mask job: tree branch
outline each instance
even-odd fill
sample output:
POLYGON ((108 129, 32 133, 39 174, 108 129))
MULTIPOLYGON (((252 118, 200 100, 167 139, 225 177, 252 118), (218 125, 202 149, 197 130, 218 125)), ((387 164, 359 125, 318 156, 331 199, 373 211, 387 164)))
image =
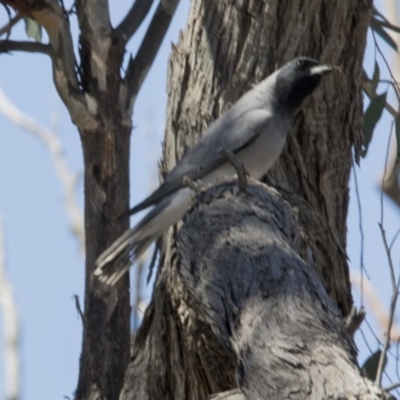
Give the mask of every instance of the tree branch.
POLYGON ((295 389, 298 398, 318 399, 323 392, 326 398, 336 398, 340 395, 350 398, 387 398, 373 383, 362 376, 357 365, 355 346, 349 334, 344 328, 339 310, 327 294, 312 265, 300 258, 301 249, 304 244, 297 226, 295 212, 271 189, 249 179, 246 196, 235 188, 236 181, 215 186, 200 195, 196 203, 184 219, 184 224, 179 233, 180 277, 187 292, 183 297, 195 309, 190 312, 211 326, 211 330, 236 365, 237 384, 246 398, 289 398, 295 389))
POLYGON ((150 10, 154 0, 135 0, 135 1, 131 8, 123 20, 116 29, 117 35, 121 37, 124 43, 129 41, 129 40, 135 33, 147 15, 150 10))
POLYGON ((22 19, 22 16, 18 14, 12 18, 8 23, 1 28, 0 29, 0 36, 1 36, 6 33, 7 33, 7 37, 8 37, 10 33, 13 26, 22 19))
POLYGON ((5 269, 5 252, 3 228, 2 223, 0 223, 0 306, 3 316, 4 338, 5 384, 5 398, 15 400, 19 399, 21 394, 20 379, 21 375, 20 360, 20 334, 17 307, 12 285, 7 277, 5 269))
POLYGON ((76 188, 76 178, 72 172, 63 153, 62 145, 58 137, 53 134, 50 130, 44 127, 32 118, 22 112, 17 108, 0 88, 0 111, 11 121, 18 126, 31 133, 39 139, 43 143, 50 153, 52 157, 58 177, 62 185, 64 194, 66 211, 72 230, 79 240, 82 249, 84 249, 84 235, 83 218, 81 208, 78 203, 75 192, 76 188))
POLYGON ((0 43, 0 53, 15 51, 21 51, 33 53, 40 53, 52 56, 51 48, 48 44, 38 43, 40 42, 23 41, 1 40, 0 43))
POLYGON ((166 33, 179 1, 180 0, 160 0, 160 2, 151 21, 140 47, 136 55, 135 59, 131 59, 128 65, 125 81, 128 87, 128 91, 129 95, 128 99, 129 103, 129 110, 133 107, 134 100, 139 91, 144 80, 157 54, 159 48, 166 33))
POLYGON ((97 106, 94 100, 87 93, 83 94, 81 90, 75 68, 76 62, 73 46, 73 42, 68 20, 59 2, 54 0, 50 1, 40 0, 33 2, 29 0, 3 0, 4 4, 8 5, 15 9, 21 16, 25 16, 33 19, 43 26, 49 37, 50 44, 52 48, 52 52, 53 78, 57 91, 69 110, 73 122, 81 129, 95 129, 97 123, 94 117, 97 110, 97 106))
POLYGON ((111 31, 111 24, 109 12, 109 7, 108 0, 77 0, 75 4, 78 16, 79 23, 81 28, 83 28, 82 24, 84 24, 84 29, 82 31, 85 35, 89 32, 95 32, 97 33, 102 32, 103 35, 108 35, 111 31))

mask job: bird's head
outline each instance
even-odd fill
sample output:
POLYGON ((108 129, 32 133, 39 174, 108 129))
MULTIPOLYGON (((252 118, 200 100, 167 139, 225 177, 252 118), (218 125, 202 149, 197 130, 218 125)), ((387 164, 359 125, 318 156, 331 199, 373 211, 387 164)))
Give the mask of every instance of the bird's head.
POLYGON ((314 91, 318 86, 323 76, 333 71, 333 67, 326 64, 320 64, 317 60, 306 57, 298 57, 287 63, 277 71, 276 80, 276 96, 279 104, 289 108, 292 111, 298 108, 306 97, 314 91))

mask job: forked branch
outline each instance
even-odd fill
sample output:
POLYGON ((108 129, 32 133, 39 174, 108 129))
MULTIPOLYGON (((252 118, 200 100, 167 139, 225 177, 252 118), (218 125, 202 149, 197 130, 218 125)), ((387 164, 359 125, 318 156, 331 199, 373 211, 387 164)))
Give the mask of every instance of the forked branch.
POLYGON ((144 38, 137 53, 135 58, 130 60, 127 70, 125 80, 128 87, 129 96, 129 100, 131 104, 138 93, 145 78, 156 56, 160 46, 167 31, 178 4, 180 0, 160 0, 159 4, 151 21, 144 38))

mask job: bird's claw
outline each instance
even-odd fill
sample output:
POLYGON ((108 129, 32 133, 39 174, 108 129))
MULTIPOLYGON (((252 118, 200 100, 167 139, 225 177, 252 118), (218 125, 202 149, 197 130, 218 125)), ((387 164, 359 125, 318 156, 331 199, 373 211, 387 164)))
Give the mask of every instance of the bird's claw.
POLYGON ((233 166, 237 173, 238 179, 238 185, 239 189, 241 192, 245 192, 247 187, 247 178, 249 175, 244 166, 234 154, 230 151, 226 149, 222 148, 219 151, 221 155, 223 155, 231 164, 233 166))

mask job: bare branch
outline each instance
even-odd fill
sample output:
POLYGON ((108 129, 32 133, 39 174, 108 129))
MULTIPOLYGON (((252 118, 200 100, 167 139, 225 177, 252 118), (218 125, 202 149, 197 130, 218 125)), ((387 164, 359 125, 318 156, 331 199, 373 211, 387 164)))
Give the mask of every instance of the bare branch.
POLYGON ((77 295, 73 295, 77 312, 80 317, 83 324, 84 326, 85 324, 85 317, 80 305, 79 296, 77 295))
POLYGON ((4 348, 5 382, 5 398, 15 400, 19 399, 21 394, 20 379, 21 374, 20 361, 20 336, 18 314, 17 307, 12 285, 6 275, 5 266, 5 252, 3 228, 2 223, 0 223, 0 305, 3 315, 4 337, 4 348))
POLYGON ((397 388, 400 387, 400 382, 397 382, 385 388, 384 389, 385 392, 388 392, 397 388))
POLYGON ((0 53, 3 53, 13 51, 21 51, 33 53, 41 53, 51 55, 51 48, 48 44, 38 43, 40 42, 24 41, 0 40, 0 53))
POLYGON ((116 29, 117 35, 121 37, 124 42, 127 42, 135 33, 147 15, 150 10, 154 0, 136 0, 127 14, 123 20, 116 29))
POLYGON ((44 144, 51 154, 55 167, 57 173, 64 190, 65 202, 66 209, 72 230, 79 240, 83 250, 84 247, 84 234, 83 217, 75 195, 76 183, 76 179, 69 166, 63 152, 62 145, 58 137, 53 134, 50 130, 42 126, 35 120, 22 112, 17 108, 0 88, 0 111, 10 120, 17 125, 31 133, 39 139, 44 144))
POLYGON ((18 22, 22 19, 22 16, 18 14, 12 18, 8 23, 1 28, 0 29, 0 36, 4 35, 2 34, 7 34, 7 38, 10 35, 12 27, 18 22))
POLYGON ((155 58, 159 48, 166 33, 179 1, 180 0, 160 0, 159 4, 135 58, 130 60, 127 70, 125 80, 128 86, 128 90, 130 95, 130 101, 132 107, 133 105, 133 101, 138 93, 145 78, 155 58))
POLYGON ((355 185, 355 189, 358 208, 358 219, 360 235, 360 279, 361 285, 360 296, 360 300, 361 308, 363 305, 363 300, 364 292, 363 288, 364 278, 364 272, 369 279, 368 272, 365 267, 364 258, 364 247, 365 241, 364 237, 363 220, 362 207, 360 195, 359 191, 357 174, 355 169, 354 160, 352 160, 353 166, 352 170, 353 172, 355 185))
POLYGON ((80 88, 78 79, 75 68, 76 62, 73 46, 72 35, 70 29, 69 22, 63 9, 58 1, 52 1, 38 0, 34 2, 29 1, 3 0, 3 3, 13 8, 22 16, 26 16, 35 20, 46 30, 52 50, 53 79, 57 90, 59 94, 69 111, 73 121, 81 130, 90 129, 96 129, 97 123, 93 115, 96 113, 96 105, 93 99, 90 98, 88 94, 83 94, 80 88))

